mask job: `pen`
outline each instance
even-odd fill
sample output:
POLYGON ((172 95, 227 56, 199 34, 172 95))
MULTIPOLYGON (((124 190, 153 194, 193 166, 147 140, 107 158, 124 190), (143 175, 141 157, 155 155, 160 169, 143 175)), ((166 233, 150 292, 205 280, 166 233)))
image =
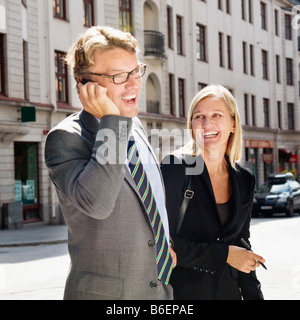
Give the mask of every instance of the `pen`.
MULTIPOLYGON (((247 242, 242 238, 241 237, 241 241, 246 248, 247 249, 251 251, 252 251, 250 245, 247 243, 249 242, 247 242)), ((262 262, 258 261, 265 270, 267 270, 267 268, 262 262)))

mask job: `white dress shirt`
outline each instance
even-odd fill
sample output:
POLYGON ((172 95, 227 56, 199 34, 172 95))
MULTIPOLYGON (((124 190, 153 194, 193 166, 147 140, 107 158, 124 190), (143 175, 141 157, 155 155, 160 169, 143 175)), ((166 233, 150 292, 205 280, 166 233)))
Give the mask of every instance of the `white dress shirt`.
MULTIPOLYGON (((169 232, 169 228, 167 212, 165 204, 165 195, 162 182, 162 178, 158 168, 158 165, 147 145, 133 124, 132 129, 132 133, 134 137, 136 143, 140 158, 142 163, 149 182, 151 186, 152 192, 157 205, 161 220, 165 231, 166 239, 169 243, 170 239, 169 232)), ((128 164, 128 159, 126 163, 129 173, 130 171, 128 164)))
MULTIPOLYGON (((165 194, 162 182, 162 177, 159 171, 157 163, 149 149, 148 146, 137 130, 133 123, 131 132, 133 135, 136 143, 140 158, 147 176, 149 182, 151 186, 152 192, 157 205, 160 216, 164 229, 167 242, 170 243, 169 227, 168 220, 167 212, 165 204, 165 194)), ((128 170, 131 174, 131 172, 129 167, 128 158, 125 163, 128 170)), ((101 120, 100 119, 96 118, 100 124, 101 120)))

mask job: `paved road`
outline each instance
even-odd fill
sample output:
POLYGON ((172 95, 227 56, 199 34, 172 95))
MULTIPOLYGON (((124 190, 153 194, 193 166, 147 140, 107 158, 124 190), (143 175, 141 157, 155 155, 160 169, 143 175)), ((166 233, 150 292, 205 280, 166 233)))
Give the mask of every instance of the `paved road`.
POLYGON ((257 275, 262 284, 263 291, 266 300, 300 300, 300 216, 295 216, 292 218, 287 218, 284 216, 277 216, 274 218, 260 218, 252 220, 251 234, 253 250, 259 254, 263 255, 267 262, 268 272, 261 268, 259 268, 257 275))
MULTIPOLYGON (((63 296, 63 290, 65 281, 69 266, 69 260, 66 243, 56 245, 48 245, 33 247, 16 247, 0 248, 0 300, 61 300, 63 296)), ((254 251, 264 256, 267 262, 268 272, 261 268, 258 271, 258 277, 261 281, 264 294, 266 300, 300 300, 300 217, 287 218, 278 216, 274 218, 260 218, 252 220, 251 233, 252 244, 254 251)))
POLYGON ((59 245, 7 248, 0 248, 0 300, 62 300, 64 285, 69 266, 69 258, 66 244, 59 244, 59 245))

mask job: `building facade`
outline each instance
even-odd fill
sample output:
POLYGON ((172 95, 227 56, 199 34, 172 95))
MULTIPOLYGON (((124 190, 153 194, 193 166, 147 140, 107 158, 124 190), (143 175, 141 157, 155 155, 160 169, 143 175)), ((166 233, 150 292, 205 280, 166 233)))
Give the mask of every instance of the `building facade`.
POLYGON ((179 148, 185 140, 183 135, 190 102, 199 89, 208 84, 221 84, 231 90, 238 102, 244 130, 244 148, 243 163, 252 169, 256 176, 258 185, 264 182, 269 173, 286 170, 293 170, 299 174, 300 137, 299 82, 300 66, 299 31, 292 23, 297 14, 293 9, 299 1, 276 0, 110 0, 0 0, 0 210, 9 203, 22 202, 24 222, 41 220, 47 223, 61 223, 61 218, 55 190, 50 181, 44 161, 45 140, 49 130, 67 116, 81 109, 74 82, 62 60, 65 54, 79 35, 93 25, 108 25, 133 33, 140 43, 140 60, 148 65, 140 100, 140 118, 148 132, 158 157, 163 157, 171 149, 179 148))

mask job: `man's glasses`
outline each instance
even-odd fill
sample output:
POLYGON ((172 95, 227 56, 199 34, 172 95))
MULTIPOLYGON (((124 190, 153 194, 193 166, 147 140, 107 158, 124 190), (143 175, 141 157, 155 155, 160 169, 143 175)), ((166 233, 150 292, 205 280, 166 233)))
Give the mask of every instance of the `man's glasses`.
POLYGON ((89 74, 103 77, 110 78, 113 80, 114 84, 119 85, 126 83, 131 75, 136 79, 143 77, 146 71, 146 64, 142 64, 130 72, 125 72, 113 75, 108 75, 93 73, 89 73, 89 74))

